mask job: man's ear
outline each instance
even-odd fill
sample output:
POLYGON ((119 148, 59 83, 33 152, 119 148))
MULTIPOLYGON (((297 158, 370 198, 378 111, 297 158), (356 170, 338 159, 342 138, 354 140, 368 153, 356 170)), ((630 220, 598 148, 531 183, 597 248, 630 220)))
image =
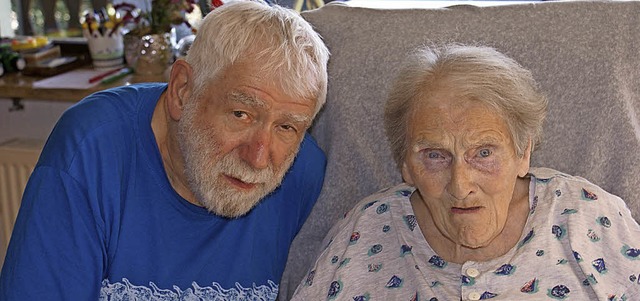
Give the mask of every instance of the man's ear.
POLYGON ((181 117, 183 108, 186 102, 190 100, 193 92, 192 89, 193 69, 185 60, 179 59, 173 63, 170 75, 166 96, 166 103, 169 114, 172 119, 178 121, 181 117))

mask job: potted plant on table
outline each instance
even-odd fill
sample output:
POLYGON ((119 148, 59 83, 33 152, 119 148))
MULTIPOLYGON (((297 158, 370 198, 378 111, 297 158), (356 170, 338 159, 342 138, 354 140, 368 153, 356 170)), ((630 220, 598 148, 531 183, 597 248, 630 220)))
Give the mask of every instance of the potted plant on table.
POLYGON ((124 27, 127 31, 124 36, 124 51, 127 64, 134 69, 137 74, 146 75, 157 75, 163 73, 173 58, 171 39, 171 30, 174 25, 186 24, 191 29, 191 25, 186 18, 186 14, 190 13, 196 8, 197 0, 151 0, 151 8, 146 12, 130 3, 124 2, 113 6, 123 17, 123 22, 127 23, 124 27))

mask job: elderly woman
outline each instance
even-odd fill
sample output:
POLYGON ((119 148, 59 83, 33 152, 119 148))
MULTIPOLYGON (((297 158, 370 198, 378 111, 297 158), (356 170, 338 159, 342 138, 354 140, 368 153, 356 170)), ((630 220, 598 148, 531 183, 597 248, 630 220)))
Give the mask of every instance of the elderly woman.
POLYGON ((394 156, 405 183, 381 191, 361 201, 328 234, 323 251, 296 291, 293 300, 540 300, 555 299, 586 300, 634 300, 640 297, 640 228, 623 201, 584 179, 545 168, 530 168, 530 155, 540 136, 548 101, 538 90, 530 73, 513 60, 491 48, 450 45, 439 49, 420 49, 402 70, 390 94, 385 113, 385 126, 394 156))

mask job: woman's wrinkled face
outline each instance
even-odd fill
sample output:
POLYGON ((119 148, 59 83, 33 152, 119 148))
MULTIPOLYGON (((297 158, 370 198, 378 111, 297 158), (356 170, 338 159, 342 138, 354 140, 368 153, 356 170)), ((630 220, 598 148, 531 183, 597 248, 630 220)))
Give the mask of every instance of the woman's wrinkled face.
POLYGON ((415 186, 433 221, 440 232, 456 244, 471 248, 485 247, 503 230, 507 217, 518 175, 525 175, 529 166, 528 154, 521 158, 517 156, 507 125, 500 115, 479 102, 458 97, 450 91, 445 89, 426 98, 418 99, 409 114, 407 155, 402 170, 403 177, 407 183, 415 186))

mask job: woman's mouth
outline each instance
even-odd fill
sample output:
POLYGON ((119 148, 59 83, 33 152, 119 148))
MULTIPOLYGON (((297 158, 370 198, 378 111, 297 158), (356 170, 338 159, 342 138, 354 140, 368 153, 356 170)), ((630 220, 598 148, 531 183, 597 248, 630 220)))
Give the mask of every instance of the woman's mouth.
POLYGON ((453 207, 451 208, 451 212, 455 214, 471 214, 479 212, 482 208, 481 206, 476 206, 474 207, 453 207))

